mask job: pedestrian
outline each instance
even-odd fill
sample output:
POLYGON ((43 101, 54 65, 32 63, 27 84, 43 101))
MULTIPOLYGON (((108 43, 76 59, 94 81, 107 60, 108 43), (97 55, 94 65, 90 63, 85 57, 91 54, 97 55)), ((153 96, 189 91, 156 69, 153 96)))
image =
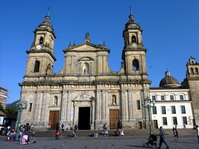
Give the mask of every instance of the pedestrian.
POLYGON ((62 131, 64 131, 64 124, 61 125, 62 131))
POLYGON ((103 128, 103 130, 107 130, 107 123, 104 123, 103 128))
POLYGON ((49 123, 47 126, 47 131, 49 131, 50 133, 51 129, 51 125, 49 123))
POLYGON ((22 137, 21 142, 20 144, 25 145, 25 144, 29 144, 29 138, 28 134, 24 134, 22 137))
POLYGON ((176 124, 174 128, 173 126, 173 134, 176 142, 178 139, 178 133, 177 126, 176 124))
POLYGON ((31 125, 31 130, 33 130, 34 129, 34 125, 32 123, 31 125))
POLYGON ((56 140, 60 139, 59 138, 59 131, 56 131, 55 136, 56 136, 56 140))
POLYGON ((120 129, 119 130, 119 136, 122 137, 124 136, 124 132, 122 128, 120 129))
POLYGON ((198 125, 196 125, 196 129, 197 133, 198 142, 199 144, 199 129, 198 125))
POLYGON ((184 129, 186 129, 186 123, 183 124, 184 129))
POLYGON ((76 123, 74 128, 77 132, 78 128, 78 124, 76 123))
POLYGON ((61 123, 57 122, 56 127, 56 132, 59 132, 60 128, 60 124, 61 123))
POLYGON ((165 133, 162 126, 161 126, 159 130, 160 132, 159 131, 160 140, 158 149, 160 149, 162 145, 163 142, 166 146, 166 149, 169 149, 169 147, 165 140, 165 133))
POLYGON ((73 129, 72 134, 72 139, 78 138, 77 137, 77 130, 75 129, 73 129))

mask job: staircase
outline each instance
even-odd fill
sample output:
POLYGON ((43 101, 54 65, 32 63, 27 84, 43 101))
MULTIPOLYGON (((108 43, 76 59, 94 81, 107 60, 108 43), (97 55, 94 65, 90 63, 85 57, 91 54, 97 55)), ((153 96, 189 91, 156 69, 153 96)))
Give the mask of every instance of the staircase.
MULTIPOLYGON (((148 136, 149 134, 149 130, 145 129, 129 129, 125 130, 124 128, 124 135, 127 136, 148 136)), ((51 130, 53 131, 36 131, 35 133, 35 137, 55 137, 55 131, 51 130)), ((190 129, 178 129, 179 136, 185 136, 196 135, 196 130, 190 129)), ((93 131, 91 130, 78 130, 77 132, 77 136, 80 137, 87 137, 91 136, 91 135, 93 131)), ((69 130, 62 132, 61 133, 62 136, 66 136, 70 137, 72 133, 72 130, 68 131, 69 130)), ((173 133, 172 129, 165 129, 166 136, 167 135, 173 135, 173 133)), ((115 131, 117 130, 109 130, 109 137, 111 136, 115 136, 115 131)), ((153 134, 159 134, 159 130, 158 129, 154 129, 156 130, 153 130, 153 134)), ((98 135, 99 134, 103 131, 97 131, 98 135)), ((99 137, 103 136, 104 135, 99 135, 99 137)))

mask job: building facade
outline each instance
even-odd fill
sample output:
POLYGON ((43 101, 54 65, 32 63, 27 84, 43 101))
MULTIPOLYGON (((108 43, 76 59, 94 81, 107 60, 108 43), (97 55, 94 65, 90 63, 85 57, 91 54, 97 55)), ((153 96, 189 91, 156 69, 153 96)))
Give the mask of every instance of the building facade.
POLYGON ((91 42, 89 33, 87 33, 83 43, 76 45, 69 45, 67 49, 64 50, 64 65, 61 71, 53 74, 53 66, 56 59, 54 56, 54 41, 56 37, 54 31, 53 27, 50 23, 50 17, 46 16, 44 21, 34 30, 34 40, 29 51, 27 51, 28 59, 24 81, 20 83, 21 89, 21 100, 25 100, 28 101, 28 108, 22 111, 22 123, 32 123, 38 129, 44 129, 49 123, 53 129, 58 121, 68 127, 73 127, 76 123, 79 125, 79 129, 97 129, 102 128, 103 124, 107 123, 110 129, 121 127, 126 128, 134 128, 141 127, 146 124, 146 114, 141 105, 144 104, 144 100, 149 94, 149 86, 152 82, 148 80, 148 76, 146 68, 146 50, 142 41, 142 30, 139 25, 135 22, 132 13, 129 16, 129 20, 126 24, 123 31, 124 45, 122 56, 122 64, 119 72, 115 72, 111 70, 108 64, 108 57, 110 50, 104 45, 96 45, 91 42))
POLYGON ((0 87, 0 105, 5 109, 8 96, 8 90, 2 87, 0 87))
MULTIPOLYGON (((122 53, 121 69, 118 73, 111 70, 108 64, 108 58, 110 51, 105 45, 98 45, 91 43, 90 35, 87 32, 83 43, 75 45, 69 45, 64 51, 64 65, 60 72, 53 72, 53 67, 56 60, 54 53, 54 41, 56 38, 52 24, 50 22, 50 16, 46 16, 44 21, 34 30, 34 40, 29 50, 27 51, 28 57, 25 75, 22 83, 20 83, 21 89, 21 100, 28 101, 28 107, 22 113, 22 124, 29 123, 33 124, 36 129, 46 129, 46 125, 51 125, 52 129, 56 127, 57 121, 70 128, 77 124, 79 125, 79 129, 88 130, 101 129, 103 124, 107 123, 110 130, 120 127, 127 128, 146 128, 148 121, 147 111, 144 107, 146 103, 145 101, 149 96, 157 98, 157 111, 161 111, 161 106, 166 106, 164 110, 168 111, 169 117, 176 117, 180 123, 187 123, 186 125, 191 128, 192 123, 199 120, 198 116, 199 108, 193 104, 198 104, 198 92, 199 88, 198 75, 198 64, 194 62, 194 71, 196 71, 197 75, 190 73, 192 64, 187 64, 188 69, 187 76, 182 86, 173 86, 170 88, 150 88, 151 81, 148 78, 146 66, 146 49, 143 44, 142 37, 142 30, 138 24, 134 21, 134 16, 130 13, 128 22, 125 25, 123 32, 124 46, 122 53), (187 113, 182 113, 179 116, 180 107, 185 106, 187 113), (166 99, 163 103, 159 98, 162 94, 166 99), (171 94, 175 100, 171 101, 167 99, 171 94), (171 113, 170 109, 175 107, 176 113, 171 113), (183 100, 177 98, 183 95, 183 100), (189 118, 193 120, 189 124, 189 118), (184 118, 186 114, 186 119, 184 118)), ((162 122, 164 115, 157 115, 153 114, 153 120, 157 127, 166 124, 165 119, 162 122)), ((173 125, 167 117, 168 128, 173 125)))
POLYGON ((164 78, 160 81, 160 86, 158 87, 151 87, 150 90, 150 98, 155 101, 155 105, 152 109, 152 115, 153 127, 155 128, 159 128, 159 126, 163 126, 165 128, 173 128, 176 124, 178 128, 193 128, 194 123, 193 121, 194 117, 193 119, 192 101, 190 95, 190 89, 180 86, 178 82, 174 77, 170 76, 170 72, 167 71, 164 78))

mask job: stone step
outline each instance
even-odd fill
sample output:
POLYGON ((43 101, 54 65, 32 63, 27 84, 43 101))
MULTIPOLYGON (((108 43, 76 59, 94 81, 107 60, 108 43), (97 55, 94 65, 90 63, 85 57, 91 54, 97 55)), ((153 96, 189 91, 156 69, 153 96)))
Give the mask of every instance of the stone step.
MULTIPOLYGON (((149 130, 145 129, 129 129, 125 130, 124 128, 124 135, 127 136, 148 136, 149 134, 149 130)), ((51 131, 36 131, 35 134, 36 137, 55 137, 55 131, 53 130, 51 131)), ((179 135, 179 136, 183 136, 196 135, 196 130, 190 129, 178 129, 179 135)), ((93 131, 91 130, 78 130, 77 132, 77 136, 80 137, 87 137, 91 136, 91 135, 93 131)), ((68 131, 69 130, 61 132, 62 136, 71 136, 72 132, 72 130, 68 131)), ((168 135, 173 135, 173 133, 172 129, 166 129, 165 132, 168 135)), ((116 130, 108 130, 109 134, 109 136, 115 136, 115 134, 116 130)), ((153 132, 153 134, 158 134, 159 132, 159 130, 158 129, 154 129, 153 132)), ((99 134, 103 131, 97 131, 98 135, 99 134)))

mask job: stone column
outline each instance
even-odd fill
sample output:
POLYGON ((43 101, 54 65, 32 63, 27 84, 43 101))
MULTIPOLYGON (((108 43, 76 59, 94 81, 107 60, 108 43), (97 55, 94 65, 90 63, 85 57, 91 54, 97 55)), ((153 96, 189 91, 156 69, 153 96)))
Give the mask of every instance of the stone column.
POLYGON ((45 125, 45 119, 46 115, 47 107, 46 103, 48 98, 48 94, 49 93, 45 92, 43 94, 42 106, 41 110, 41 114, 40 121, 41 121, 44 128, 45 125))
POLYGON ((41 123, 40 118, 41 120, 41 115, 43 104, 43 96, 44 92, 43 91, 39 93, 39 97, 38 108, 38 112, 37 119, 40 126, 39 126, 41 129, 41 123))
POLYGON ((37 122, 41 121, 40 120, 41 115, 40 117, 41 110, 42 98, 42 92, 38 92, 36 94, 36 98, 35 109, 34 109, 35 111, 34 120, 37 122))
POLYGON ((96 120, 99 121, 101 120, 101 90, 97 90, 97 94, 96 103, 96 110, 97 108, 96 113, 96 120))
POLYGON ((69 91, 67 90, 64 94, 65 99, 66 97, 66 121, 68 122, 70 118, 69 104, 69 91))
POLYGON ((128 101, 129 103, 128 93, 128 89, 125 93, 125 107, 126 111, 125 109, 126 116, 126 120, 129 120, 129 111, 128 106, 129 108, 128 103, 129 105, 128 101))
POLYGON ((105 93, 104 89, 101 93, 102 101, 102 121, 105 121, 106 110, 105 105, 105 93))
POLYGON ((126 115, 125 110, 126 110, 125 105, 125 96, 124 95, 125 93, 122 89, 121 94, 121 104, 120 102, 121 106, 121 119, 122 117, 121 121, 122 120, 126 119, 126 115))
POLYGON ((67 110, 66 116, 66 120, 69 125, 71 125, 74 117, 73 116, 73 108, 72 101, 72 97, 71 93, 73 93, 71 91, 67 91, 65 97, 66 95, 67 100, 66 98, 67 106, 66 112, 67 110))
POLYGON ((63 92, 62 90, 61 95, 61 123, 65 123, 66 121, 66 115, 67 103, 66 99, 67 101, 66 97, 67 99, 67 92, 63 92))
POLYGON ((105 118, 107 122, 109 118, 108 119, 109 114, 108 103, 109 98, 108 97, 108 92, 106 90, 105 95, 105 118))
POLYGON ((128 92, 129 96, 129 118, 130 120, 133 119, 133 111, 134 109, 135 111, 134 106, 133 102, 134 104, 133 100, 132 91, 130 91, 128 92))

